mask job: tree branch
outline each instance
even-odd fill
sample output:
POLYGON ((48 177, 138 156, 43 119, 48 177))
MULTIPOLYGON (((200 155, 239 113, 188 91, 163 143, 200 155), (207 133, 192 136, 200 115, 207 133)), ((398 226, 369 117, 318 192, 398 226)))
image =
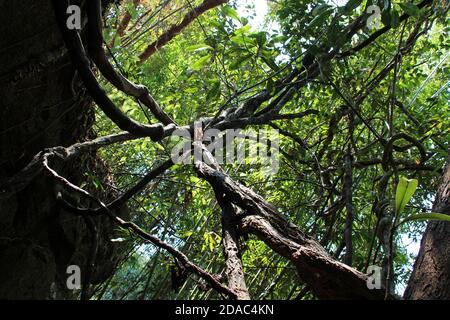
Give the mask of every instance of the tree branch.
POLYGON ((119 109, 115 105, 109 98, 105 92, 100 86, 90 68, 90 62, 87 56, 82 42, 77 30, 70 30, 66 25, 66 12, 68 5, 68 0, 52 0, 56 18, 58 23, 61 33, 72 59, 72 61, 90 95, 96 103, 105 114, 109 118, 121 129, 137 135, 144 135, 149 136, 152 140, 157 141, 163 137, 164 133, 164 128, 161 124, 149 125, 142 124, 128 117, 119 109))
MULTIPOLYGON (((237 294, 219 282, 217 278, 190 261, 187 256, 180 251, 156 237, 148 233, 132 222, 126 221, 117 216, 100 200, 93 196, 88 192, 81 188, 73 184, 65 178, 61 176, 49 166, 47 160, 42 163, 47 173, 65 188, 82 195, 94 202, 103 210, 112 221, 122 228, 127 229, 142 238, 167 251, 183 264, 183 265, 187 270, 195 273, 207 282, 214 289, 219 292, 228 296, 233 299, 237 298, 237 294)), ((71 212, 76 212, 76 210, 72 210, 71 212)))
POLYGON ((158 39, 148 46, 144 51, 139 57, 140 60, 139 63, 143 63, 153 54, 159 49, 165 45, 175 37, 185 28, 190 24, 198 17, 205 12, 211 9, 223 4, 229 0, 205 0, 204 2, 187 13, 180 24, 174 25, 168 30, 164 33, 158 37, 158 39))
MULTIPOLYGON (((198 159, 195 163, 195 169, 200 177, 209 182, 213 188, 225 194, 230 201, 241 208, 246 212, 240 223, 242 230, 255 234, 276 252, 292 261, 297 268, 299 276, 311 289, 319 299, 348 299, 352 298, 377 299, 383 299, 383 292, 378 290, 368 290, 366 283, 366 275, 330 257, 321 245, 305 234, 281 215, 274 206, 268 203, 260 196, 248 188, 236 182, 224 172, 213 168, 198 159)), ((204 146, 202 151, 212 157, 204 146)))
POLYGON ((147 107, 148 107, 159 121, 166 125, 175 124, 174 120, 164 112, 154 98, 149 93, 148 88, 142 85, 137 85, 128 80, 125 76, 115 70, 109 61, 106 55, 103 47, 102 22, 101 16, 102 18, 101 0, 92 0, 87 2, 88 26, 88 32, 89 36, 88 41, 88 50, 93 60, 105 78, 118 89, 125 93, 136 98, 147 107))

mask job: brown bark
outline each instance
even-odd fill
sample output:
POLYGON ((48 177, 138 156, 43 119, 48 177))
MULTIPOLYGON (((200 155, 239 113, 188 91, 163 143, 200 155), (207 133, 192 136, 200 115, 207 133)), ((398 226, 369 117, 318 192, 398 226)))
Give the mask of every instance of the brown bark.
POLYGON ((186 14, 181 23, 173 26, 168 30, 160 36, 159 36, 157 40, 150 44, 139 57, 140 61, 138 62, 142 63, 146 60, 159 49, 165 45, 175 37, 198 17, 205 12, 209 10, 227 2, 229 0, 206 0, 198 6, 194 8, 186 14))
MULTIPOLYGON (((241 220, 239 224, 242 231, 254 234, 276 252, 293 262, 297 269, 300 279, 307 284, 319 299, 383 299, 385 294, 380 290, 368 290, 366 280, 366 275, 332 258, 318 242, 305 234, 281 215, 274 206, 268 203, 260 196, 248 188, 231 179, 228 175, 219 169, 216 163, 212 167, 200 161, 196 161, 195 168, 198 174, 212 185, 216 194, 223 193, 231 203, 235 204, 245 211, 245 215, 238 216, 237 221, 241 220)), ((205 155, 212 160, 212 155, 205 149, 203 149, 205 155)))
MULTIPOLYGON (((404 295, 405 299, 450 299, 450 223, 442 221, 431 221, 428 224, 422 239, 419 253, 415 262, 413 271, 404 295)), ((433 205, 432 212, 450 214, 450 154, 440 182, 433 205)))
POLYGON ((242 230, 254 234, 276 252, 291 261, 296 266, 300 280, 307 285, 319 299, 383 299, 383 293, 379 290, 368 290, 366 283, 366 275, 334 259, 325 252, 323 248, 316 242, 312 240, 302 245, 281 232, 264 218, 260 216, 252 215, 243 218, 241 224, 242 230))
MULTIPOLYGON (((86 93, 71 63, 55 22, 51 0, 25 0, 21 1, 0 1, 0 92, 0 181, 8 180, 26 167, 36 154, 46 148, 71 145, 94 137, 91 128, 94 121, 94 111, 90 105, 91 99, 86 93)), ((104 218, 93 218, 99 235, 97 251, 92 250, 91 232, 81 217, 75 217, 58 206, 53 191, 54 183, 42 174, 37 174, 34 180, 7 196, 2 193, 0 200, 0 299, 37 299, 72 298, 76 296, 66 288, 66 269, 68 265, 80 265, 82 272, 92 260, 89 253, 95 253, 95 265, 90 276, 90 283, 100 283, 110 275, 120 254, 119 246, 108 241, 114 235, 112 224, 104 218)), ((87 168, 108 184, 113 182, 108 179, 108 170, 92 151, 64 163, 55 164, 61 173, 79 185, 87 168)))
MULTIPOLYGON (((128 26, 130 21, 131 21, 132 16, 130 12, 128 11, 126 11, 119 25, 117 30, 117 34, 121 37, 124 35, 125 31, 128 26)), ((133 0, 133 4, 135 8, 139 5, 141 0, 133 0)))
POLYGON ((57 22, 62 36, 71 57, 73 63, 89 94, 97 105, 105 114, 109 118, 121 129, 137 135, 141 134, 149 136, 152 140, 157 141, 163 138, 164 133, 164 129, 161 123, 152 125, 148 125, 140 123, 130 118, 119 109, 108 96, 98 82, 90 66, 90 61, 78 30, 72 30, 66 27, 66 11, 69 4, 68 0, 54 0, 52 1, 57 22))
POLYGON ((104 77, 117 88, 127 94, 136 98, 137 99, 151 110, 151 111, 160 122, 166 125, 173 124, 174 122, 161 108, 150 94, 148 88, 142 85, 137 85, 133 83, 120 73, 116 71, 114 67, 110 64, 103 48, 102 21, 102 17, 101 0, 92 0, 87 4, 89 42, 88 47, 90 55, 93 60, 98 67, 104 77))
POLYGON ((222 205, 222 228, 224 252, 226 260, 226 274, 228 281, 228 287, 237 294, 237 300, 250 300, 250 296, 246 285, 243 267, 240 255, 239 244, 239 236, 237 228, 233 221, 236 217, 235 209, 231 203, 223 201, 222 205))
POLYGON ((352 265, 353 257, 353 243, 352 238, 353 232, 353 228, 354 212, 352 194, 353 196, 353 170, 352 164, 353 160, 350 151, 350 149, 345 157, 344 170, 344 196, 346 207, 346 214, 347 212, 346 221, 346 226, 344 232, 344 237, 346 249, 345 256, 345 263, 350 266, 352 265))

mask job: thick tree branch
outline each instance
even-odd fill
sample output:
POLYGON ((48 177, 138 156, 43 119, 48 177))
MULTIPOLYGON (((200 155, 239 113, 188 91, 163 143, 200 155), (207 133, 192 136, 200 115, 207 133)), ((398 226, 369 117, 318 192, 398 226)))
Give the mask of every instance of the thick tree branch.
MULTIPOLYGON (((383 299, 383 292, 376 290, 368 290, 366 283, 366 275, 340 262, 336 261, 326 253, 325 249, 317 242, 305 234, 281 215, 274 206, 268 203, 260 196, 248 188, 236 182, 223 172, 213 168, 198 159, 195 163, 195 169, 200 177, 208 181, 217 192, 221 192, 234 204, 244 210, 246 214, 242 220, 241 225, 242 229, 255 234, 275 251, 290 260, 296 265, 300 278, 308 285, 318 298, 329 299, 348 299, 352 298, 377 299, 383 299)), ((203 146, 203 153, 209 153, 203 146)))
POLYGON ((43 162, 53 158, 57 158, 63 161, 67 161, 76 157, 84 152, 95 151, 102 147, 121 142, 136 139, 141 137, 123 131, 122 133, 110 135, 85 142, 75 144, 66 148, 60 146, 46 149, 36 154, 26 167, 25 167, 15 175, 13 177, 0 181, 0 199, 8 197, 24 189, 43 169, 42 164, 43 162))
POLYGON ((102 23, 102 18, 101 0, 92 0, 87 2, 88 24, 88 49, 91 57, 105 78, 118 89, 127 94, 134 97, 151 110, 151 111, 159 121, 166 125, 175 124, 171 117, 166 114, 155 100, 149 93, 149 89, 142 85, 137 85, 133 83, 120 73, 116 71, 109 61, 105 53, 103 46, 102 23))
POLYGON ((243 218, 240 225, 243 231, 255 234, 271 248, 279 254, 290 260, 296 267, 300 278, 313 292, 320 299, 383 299, 383 293, 378 290, 368 290, 366 282, 366 275, 346 265, 331 258, 317 243, 314 245, 301 245, 297 242, 285 236, 285 234, 276 228, 266 219, 260 216, 251 215, 243 218))
POLYGON ((236 224, 234 223, 236 216, 236 211, 232 204, 225 198, 218 196, 217 198, 222 210, 222 235, 225 259, 226 271, 225 271, 228 281, 228 287, 236 293, 238 300, 250 300, 250 295, 245 280, 244 271, 240 255, 239 236, 236 224))
POLYGON ((70 30, 66 25, 66 12, 68 5, 68 0, 52 0, 56 18, 65 43, 71 56, 73 63, 77 70, 79 75, 88 91, 90 95, 103 112, 121 129, 137 135, 147 135, 153 140, 158 141, 164 136, 164 129, 161 124, 149 125, 142 124, 128 117, 119 109, 115 105, 109 98, 97 81, 90 67, 90 62, 87 56, 82 42, 77 30, 70 30))

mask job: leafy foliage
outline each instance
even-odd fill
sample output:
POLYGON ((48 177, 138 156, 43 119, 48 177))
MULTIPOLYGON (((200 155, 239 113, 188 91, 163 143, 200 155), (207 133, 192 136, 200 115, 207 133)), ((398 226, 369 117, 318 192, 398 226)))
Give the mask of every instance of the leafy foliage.
MULTIPOLYGON (((436 184, 450 144, 449 89, 450 60, 448 56, 450 29, 442 17, 445 13, 436 8, 432 21, 411 50, 394 61, 395 65, 374 87, 370 86, 384 73, 423 15, 416 4, 403 1, 383 1, 383 24, 394 27, 358 53, 338 60, 326 59, 331 50, 346 52, 369 38, 373 31, 365 27, 349 40, 345 36, 345 26, 362 14, 371 2, 351 0, 339 7, 328 1, 281 0, 271 4, 265 27, 255 28, 251 23, 251 17, 242 17, 234 3, 207 12, 143 64, 138 63, 136 56, 167 27, 178 22, 189 7, 197 5, 200 1, 161 1, 143 1, 136 7, 128 3, 112 10, 106 22, 105 38, 117 67, 133 81, 146 85, 165 111, 179 124, 187 124, 201 117, 213 117, 221 107, 234 108, 265 89, 274 94, 280 90, 275 83, 297 68, 301 68, 305 53, 312 54, 320 66, 320 76, 303 87, 283 108, 283 114, 314 110, 318 112, 299 119, 274 121, 273 125, 280 129, 280 169, 275 175, 266 175, 257 167, 228 164, 224 167, 230 175, 262 195, 300 228, 317 239, 338 259, 343 259, 345 248, 343 236, 346 223, 346 212, 343 197, 343 162, 348 149, 353 151, 353 266, 362 271, 369 264, 381 264, 383 253, 375 238, 377 218, 373 207, 380 197, 378 186, 385 171, 381 160, 384 150, 375 133, 387 140, 396 133, 406 133, 420 142, 427 153, 427 162, 422 164, 419 150, 407 142, 395 144, 392 158, 397 164, 385 194, 390 207, 409 221, 443 217, 430 213, 413 214, 419 210, 429 212, 436 184), (124 11, 131 12, 131 22, 122 36, 117 35, 117 26, 124 11), (359 116, 350 116, 347 102, 358 103, 359 116), (400 23, 403 12, 414 17, 400 23), (376 250, 368 250, 372 243, 376 250)), ((187 254, 194 261, 212 273, 223 274, 220 209, 209 185, 197 177, 190 166, 177 165, 137 194, 129 205, 135 222, 187 254)), ((185 299, 221 298, 192 275, 177 291, 172 290, 169 274, 174 261, 165 253, 128 236, 133 247, 128 258, 118 268, 116 274, 104 289, 102 297, 108 299, 185 299)), ((294 279, 298 276, 294 267, 254 237, 242 241, 244 271, 251 296, 257 298, 314 298, 294 279)), ((110 165, 117 189, 125 190, 150 170, 155 160, 168 158, 175 142, 172 138, 156 144, 146 139, 128 142, 102 149, 101 155, 110 165)), ((395 238, 396 253, 394 262, 397 283, 403 286, 413 263, 401 239, 418 239, 424 224, 410 223, 399 226, 395 238)), ((130 98, 107 85, 108 94, 125 113, 142 122, 152 121, 150 113, 130 98)), ((96 123, 98 135, 106 135, 117 129, 99 112, 96 123)))

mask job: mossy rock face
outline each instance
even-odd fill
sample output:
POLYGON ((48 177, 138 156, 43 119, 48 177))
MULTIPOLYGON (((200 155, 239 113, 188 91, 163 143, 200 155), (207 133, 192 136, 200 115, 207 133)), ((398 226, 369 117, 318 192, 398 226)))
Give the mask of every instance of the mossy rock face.
MULTIPOLYGON (((31 160, 34 155, 45 148, 62 145, 67 146, 93 137, 94 111, 89 98, 71 63, 55 21, 50 0, 0 1, 0 15, 3 19, 0 41, 0 137, 0 181, 17 173, 31 160)), ((83 270, 91 249, 91 235, 83 218, 63 211, 55 202, 54 183, 48 176, 40 175, 22 191, 9 198, 0 200, 0 298, 15 299, 60 299, 76 297, 77 292, 71 292, 66 287, 67 265, 76 264, 83 270)), ((108 278, 124 249, 109 241, 114 237, 114 225, 105 217, 97 217, 95 220, 99 234, 97 259, 91 282, 98 283, 108 278)), ((95 154, 87 154, 69 163, 55 163, 54 168, 62 175, 79 186, 85 179, 85 171, 95 172, 99 179, 109 179, 108 169, 95 154)), ((107 190, 109 198, 116 196, 111 190, 107 190)))

